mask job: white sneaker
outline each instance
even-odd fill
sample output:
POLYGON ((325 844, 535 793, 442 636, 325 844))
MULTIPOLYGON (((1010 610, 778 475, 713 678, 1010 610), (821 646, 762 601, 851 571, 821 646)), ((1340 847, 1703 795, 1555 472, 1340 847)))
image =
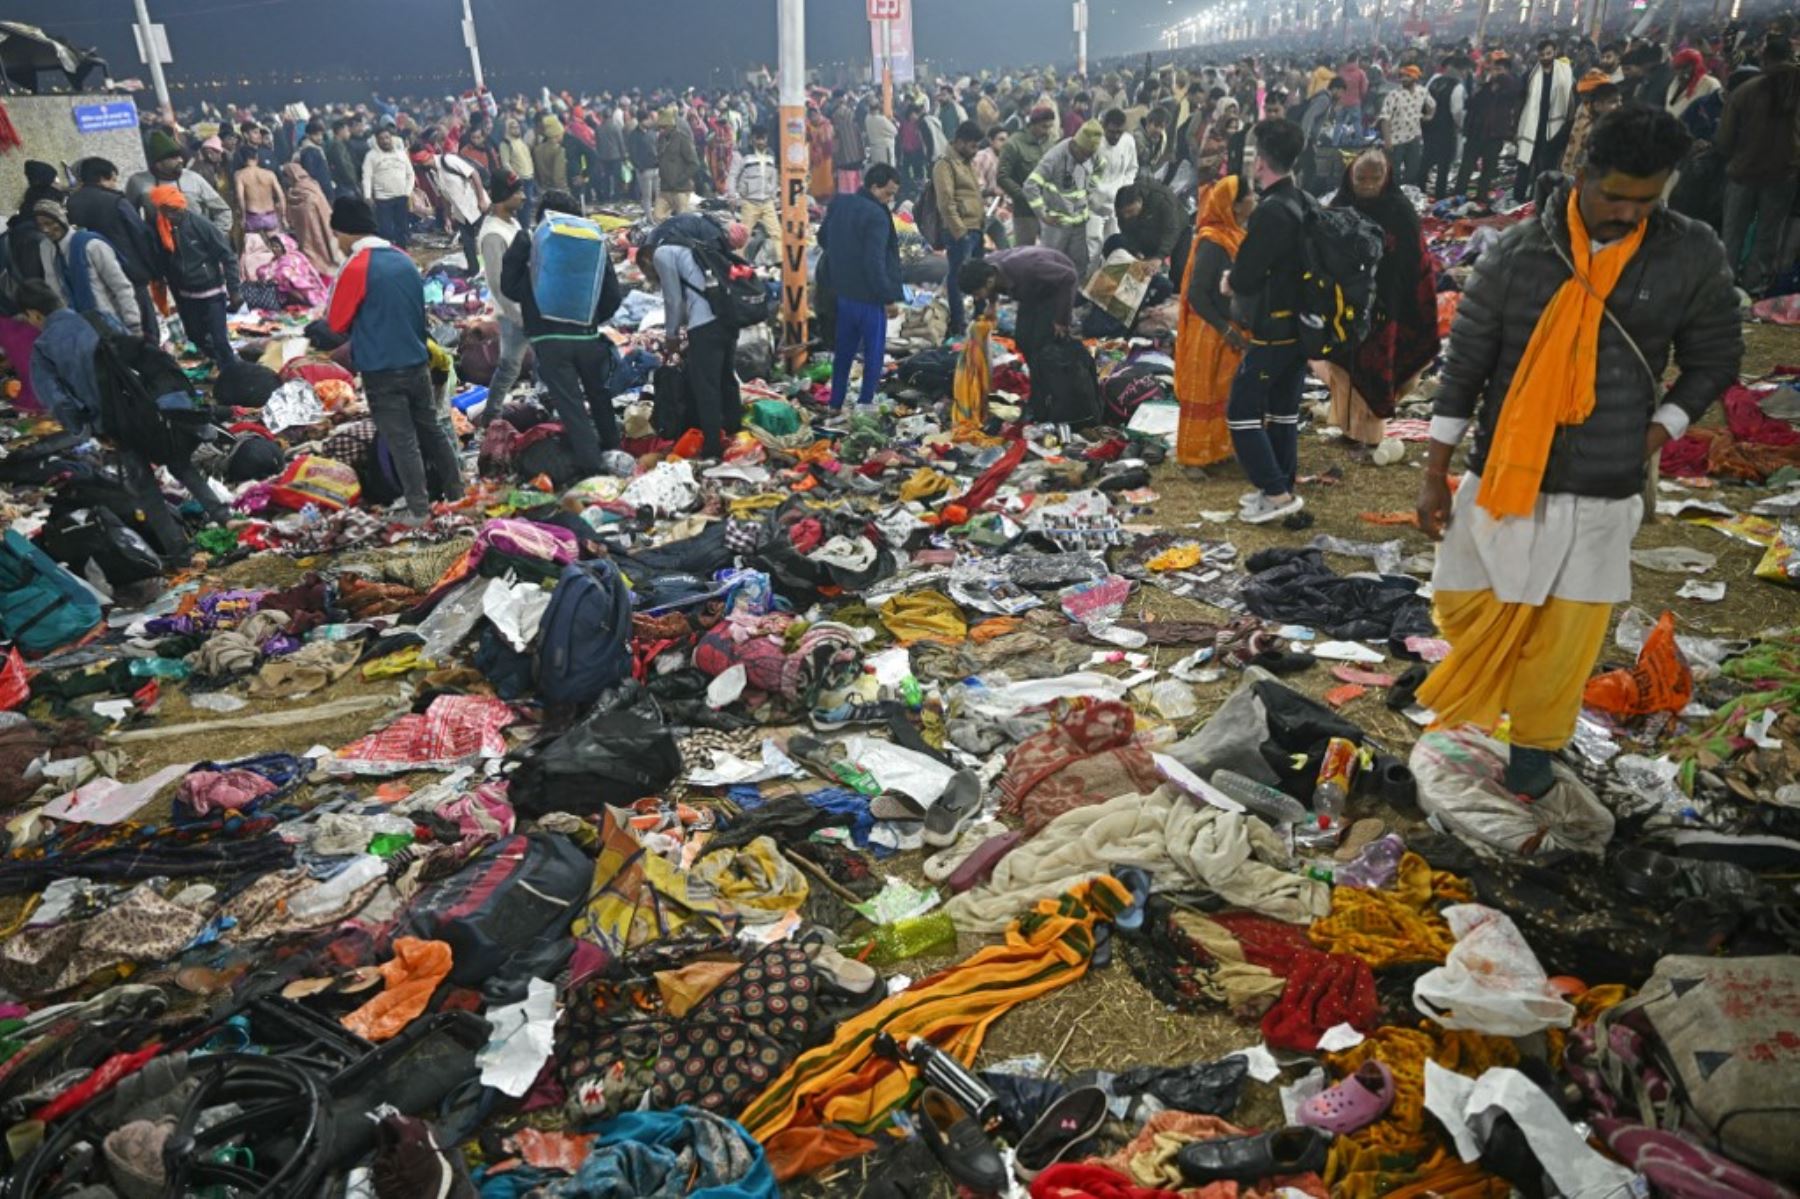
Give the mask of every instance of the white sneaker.
POLYGON ((1264 493, 1259 490, 1254 490, 1241 494, 1238 499, 1240 509, 1247 508, 1252 502, 1261 498, 1264 493))
POLYGON ((1304 507, 1304 500, 1296 494, 1285 501, 1278 501, 1260 493, 1255 499, 1245 504, 1239 514, 1240 520, 1250 524, 1264 524, 1301 511, 1304 507))

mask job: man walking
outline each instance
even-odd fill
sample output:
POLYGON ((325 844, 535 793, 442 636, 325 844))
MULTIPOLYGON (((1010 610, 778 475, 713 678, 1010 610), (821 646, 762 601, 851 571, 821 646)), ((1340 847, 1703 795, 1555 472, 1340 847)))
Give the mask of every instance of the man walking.
POLYGON ((695 188, 700 168, 696 147, 686 123, 671 111, 664 113, 660 123, 657 165, 660 190, 653 207, 653 218, 659 223, 670 216, 691 212, 695 206, 695 188))
POLYGON ((1426 85, 1432 104, 1432 113, 1423 125, 1423 157, 1418 184, 1422 191, 1430 186, 1435 172, 1434 200, 1445 200, 1451 191, 1457 158, 1458 143, 1464 124, 1467 95, 1461 59, 1447 56, 1440 64, 1439 73, 1426 85))
POLYGON ((643 108, 639 113, 635 125, 627 137, 628 152, 633 170, 638 202, 646 219, 651 216, 660 194, 660 178, 658 173, 659 149, 651 111, 643 108))
POLYGON ((966 121, 957 127, 948 152, 934 165, 932 178, 935 198, 947 243, 947 261, 946 292, 950 319, 948 329, 951 336, 961 336, 966 330, 964 298, 958 280, 963 262, 982 257, 984 249, 985 210, 980 182, 972 165, 982 139, 980 127, 972 121, 966 121))
POLYGON ((1047 150, 1024 184, 1024 191, 1041 226, 1041 238, 1044 245, 1062 252, 1074 265, 1081 280, 1088 277, 1087 227, 1094 184, 1092 161, 1104 137, 1100 123, 1089 120, 1075 134, 1047 150))
POLYGON ((372 207, 359 197, 342 197, 334 206, 331 228, 348 260, 336 278, 327 304, 326 321, 334 333, 350 336, 353 367, 361 374, 370 415, 387 444, 401 482, 406 512, 398 523, 415 527, 430 518, 432 496, 449 503, 463 498, 463 485, 456 449, 439 418, 439 407, 430 376, 423 282, 410 257, 377 236, 372 207))
POLYGON ((727 196, 738 204, 739 220, 751 233, 744 256, 754 263, 765 241, 772 239, 779 246, 781 234, 779 210, 780 176, 779 165, 769 147, 769 135, 766 127, 756 126, 751 130, 749 150, 736 155, 728 173, 727 196))
POLYGON ((1116 193, 1137 179, 1139 172, 1136 141, 1126 134, 1126 120, 1123 110, 1112 108, 1101 119, 1103 138, 1095 156, 1094 179, 1095 206, 1088 225, 1088 249, 1090 260, 1098 253, 1105 241, 1120 232, 1116 210, 1116 193))
MULTIPOLYGON (((903 291, 897 235, 890 210, 901 183, 896 169, 884 163, 869 168, 860 191, 835 196, 819 231, 824 271, 836 296, 836 332, 830 407, 835 412, 842 408, 848 388, 850 370, 860 350, 864 362, 858 405, 872 405, 883 373, 888 318, 898 315, 903 291)), ((960 295, 952 291, 952 304, 959 307, 960 295)))
POLYGON ((352 123, 348 118, 339 118, 331 125, 331 138, 326 147, 326 155, 330 172, 337 194, 354 195, 359 189, 359 174, 357 160, 351 143, 352 123))
POLYGON ((1306 198, 1290 176, 1305 144, 1299 126, 1284 119, 1258 123, 1253 132, 1257 155, 1254 179, 1260 198, 1223 288, 1250 331, 1249 346, 1233 380, 1227 405, 1227 423, 1237 458, 1256 490, 1244 497, 1239 517, 1248 523, 1262 524, 1297 513, 1305 505, 1296 492, 1298 410, 1308 362, 1298 339, 1297 315, 1304 262, 1302 251, 1306 198))
POLYGON ((1000 155, 998 171, 998 185, 1010 202, 1012 212, 1014 241, 1020 246, 1037 244, 1041 228, 1025 185, 1050 145, 1051 132, 1055 122, 1054 110, 1045 105, 1032 110, 1025 130, 1007 141, 1000 155))
POLYGON ((1762 53, 1763 73, 1731 91, 1717 135, 1717 149, 1727 157, 1724 231, 1726 254, 1744 290, 1756 297, 1775 280, 1779 250, 1800 183, 1800 66, 1795 63, 1792 40, 1771 34, 1762 53))
POLYGON ((1552 39, 1543 39, 1538 46, 1538 68, 1532 72, 1525 85, 1517 132, 1518 171, 1513 191, 1513 199, 1521 204, 1531 193, 1531 186, 1541 173, 1559 168, 1563 155, 1574 93, 1574 81, 1571 66, 1557 57, 1557 45, 1552 39))
POLYGON ((1383 101, 1378 126, 1391 168, 1400 184, 1422 186, 1423 144, 1424 123, 1435 115, 1436 105, 1429 92, 1420 86, 1421 69, 1410 64, 1399 69, 1400 87, 1389 90, 1383 101))
POLYGON ((324 146, 325 127, 323 121, 316 117, 306 122, 303 138, 295 153, 294 158, 318 184, 327 201, 333 200, 338 193, 324 146))
POLYGON ((1465 125, 1465 147, 1457 182, 1458 194, 1470 195, 1470 182, 1478 161, 1481 166, 1476 195, 1485 205, 1492 195, 1503 145, 1513 134, 1517 119, 1520 88, 1510 69, 1510 55, 1497 50, 1490 59, 1488 72, 1469 104, 1465 125))
POLYGON ((409 246, 411 197, 416 184, 414 167, 391 125, 383 124, 376 134, 375 145, 362 162, 362 195, 371 203, 381 237, 402 250, 409 246))
POLYGON ((157 273, 172 293, 187 338, 222 372, 237 359, 229 335, 228 312, 240 306, 240 263, 226 235, 216 225, 191 213, 187 195, 175 184, 160 184, 149 192, 148 199, 155 214, 155 239, 153 244, 157 273))
POLYGON ((1528 803, 1553 787, 1552 759, 1573 733, 1587 679, 1604 646, 1613 605, 1630 598, 1630 545, 1641 521, 1645 467, 1671 437, 1680 436, 1736 379, 1744 347, 1727 263, 1718 240, 1706 226, 1663 208, 1659 198, 1691 140, 1676 119, 1661 111, 1634 109, 1613 113, 1593 128, 1583 168, 1480 258, 1451 331, 1435 407, 1417 518, 1428 536, 1443 538, 1433 579, 1437 622, 1452 650, 1417 692, 1442 727, 1494 727, 1509 713, 1513 728, 1505 784, 1528 803), (1453 452, 1471 424, 1477 428, 1468 470, 1454 501, 1447 480, 1453 452), (1660 385, 1672 352, 1680 374, 1665 393, 1660 385))
POLYGON ((491 192, 491 205, 478 234, 480 268, 494 301, 499 335, 497 366, 489 384, 489 402, 483 411, 484 422, 489 413, 498 413, 520 376, 528 344, 521 308, 502 289, 502 273, 508 251, 522 234, 518 215, 526 200, 523 183, 515 174, 504 171, 494 179, 491 192))

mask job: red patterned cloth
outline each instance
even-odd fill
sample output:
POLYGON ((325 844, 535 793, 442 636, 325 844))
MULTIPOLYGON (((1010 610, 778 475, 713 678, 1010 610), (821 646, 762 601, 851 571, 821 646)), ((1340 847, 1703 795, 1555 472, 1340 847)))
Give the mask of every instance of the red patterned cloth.
POLYGON ((405 714, 381 730, 343 747, 325 767, 334 773, 383 774, 425 769, 449 770, 479 758, 502 757, 508 749, 500 731, 515 720, 510 705, 492 697, 444 695, 435 699, 425 714, 405 714))
POLYGON ((1372 971, 1366 962, 1351 955, 1321 953, 1308 942, 1306 927, 1287 924, 1246 912, 1227 912, 1211 918, 1240 942, 1249 963, 1269 970, 1287 980, 1281 999, 1264 1015, 1261 1026, 1266 1043, 1273 1048, 1311 1051, 1317 1048, 1319 1037, 1328 1029, 1343 1022, 1364 1033, 1373 1032, 1381 1022, 1372 971))

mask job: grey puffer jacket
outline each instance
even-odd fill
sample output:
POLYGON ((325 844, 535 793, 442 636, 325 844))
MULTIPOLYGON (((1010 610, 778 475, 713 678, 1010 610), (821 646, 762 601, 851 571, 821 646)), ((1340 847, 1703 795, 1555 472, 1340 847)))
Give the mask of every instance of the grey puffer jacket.
MULTIPOLYGON (((1680 375, 1660 397, 1640 359, 1610 320, 1601 325, 1595 407, 1586 422, 1557 430, 1541 487, 1542 492, 1625 499, 1642 489, 1645 437, 1653 412, 1664 403, 1675 404, 1696 421, 1736 379, 1743 352, 1742 330, 1729 267, 1718 238, 1706 225, 1660 208, 1652 213, 1644 240, 1607 302, 1660 380, 1673 354, 1680 375)), ((1570 182, 1554 175, 1548 201, 1540 188, 1539 215, 1512 228, 1479 260, 1452 327, 1434 407, 1435 415, 1478 422, 1471 469, 1481 472, 1503 401, 1542 310, 1573 271, 1564 261, 1568 251, 1567 204, 1570 182)))

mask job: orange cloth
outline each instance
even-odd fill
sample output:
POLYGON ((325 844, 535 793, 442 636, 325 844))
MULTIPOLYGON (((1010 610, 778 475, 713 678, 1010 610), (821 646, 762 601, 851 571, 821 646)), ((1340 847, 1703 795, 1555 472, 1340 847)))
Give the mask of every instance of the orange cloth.
POLYGON ((162 184, 152 188, 148 194, 156 211, 156 227, 164 249, 171 252, 176 249, 172 224, 162 210, 168 208, 185 211, 188 206, 187 198, 175 184, 162 184))
POLYGON ((1557 428, 1584 423, 1594 409, 1598 346, 1605 302, 1642 243, 1648 223, 1640 223, 1628 236, 1595 253, 1581 214, 1577 192, 1572 190, 1567 203, 1570 252, 1576 275, 1565 281, 1541 312, 1504 399, 1481 481, 1479 503, 1495 518, 1531 516, 1557 428))
MULTIPOLYGON (((1243 355, 1228 344, 1223 335, 1195 313, 1187 299, 1197 256, 1197 243, 1183 274, 1175 355, 1175 392, 1180 408, 1176 452, 1177 463, 1200 468, 1230 459, 1234 453, 1226 423, 1226 409, 1232 382, 1243 355)), ((1233 175, 1211 186, 1201 202, 1194 239, 1218 245, 1234 258, 1246 232, 1232 211, 1238 195, 1239 177, 1233 175)))
POLYGON ((995 322, 988 317, 972 323, 955 371, 952 404, 953 440, 984 445, 999 444, 999 439, 987 436, 984 431, 987 414, 987 396, 991 389, 991 370, 988 348, 995 322))
POLYGON ((392 1038, 425 1011, 433 994, 452 969, 452 952, 448 943, 403 937, 393 941, 394 957, 379 967, 387 989, 341 1019, 343 1027, 370 1041, 379 1042, 392 1038))

